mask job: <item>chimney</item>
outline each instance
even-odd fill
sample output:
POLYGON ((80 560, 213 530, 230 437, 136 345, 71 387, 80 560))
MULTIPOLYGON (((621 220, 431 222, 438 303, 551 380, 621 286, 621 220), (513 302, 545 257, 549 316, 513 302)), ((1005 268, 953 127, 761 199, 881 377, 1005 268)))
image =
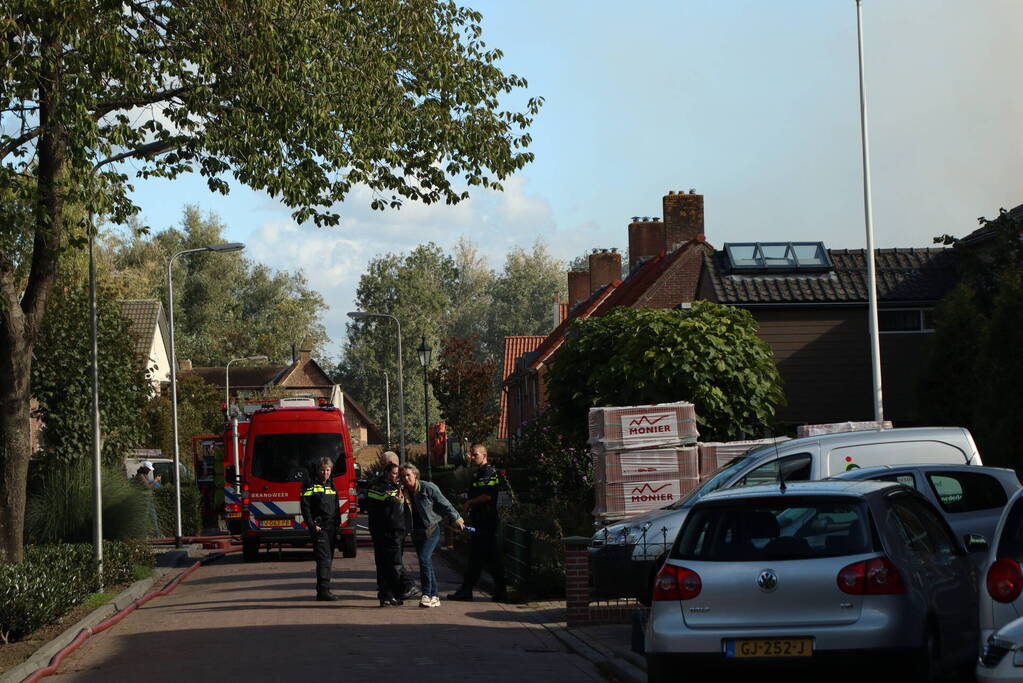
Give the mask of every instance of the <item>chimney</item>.
POLYGON ((581 301, 589 297, 589 288, 590 280, 588 271, 573 270, 568 272, 568 302, 570 308, 574 306, 581 301))
POLYGON ((601 287, 621 278, 621 255, 615 250, 603 249, 599 250, 595 249, 589 256, 589 295, 595 292, 601 287))
POLYGON ((192 370, 192 361, 189 359, 185 359, 180 361, 179 362, 179 372, 188 372, 192 370))
POLYGON ((682 191, 675 192, 670 191, 663 198, 663 210, 665 230, 665 248, 668 252, 673 251, 685 242, 704 234, 704 208, 703 195, 697 194, 694 189, 690 189, 688 194, 682 191))
POLYGON ((650 220, 633 217, 633 221, 628 225, 629 245, 629 267, 630 271, 643 260, 653 257, 662 252, 666 251, 666 237, 665 224, 660 222, 656 217, 650 220))
POLYGON ((311 359, 311 349, 300 349, 298 352, 298 361, 302 363, 308 363, 311 359))

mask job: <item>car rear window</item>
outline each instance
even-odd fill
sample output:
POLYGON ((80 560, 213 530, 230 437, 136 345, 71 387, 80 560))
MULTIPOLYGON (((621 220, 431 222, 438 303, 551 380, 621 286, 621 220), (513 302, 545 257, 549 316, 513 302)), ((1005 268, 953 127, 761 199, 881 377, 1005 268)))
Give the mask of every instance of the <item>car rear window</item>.
POLYGON ((323 457, 330 457, 334 462, 333 476, 344 474, 346 467, 340 434, 320 433, 306 434, 296 433, 294 434, 261 434, 256 436, 253 449, 252 473, 255 477, 274 482, 306 482, 316 470, 319 460, 323 457))
POLYGON ((948 513, 960 513, 1004 507, 1007 501, 1007 496, 1001 483, 993 476, 983 473, 953 471, 955 472, 933 472, 926 475, 938 501, 944 511, 948 513))
POLYGON ((872 550, 873 544, 866 509, 861 500, 830 500, 789 499, 765 501, 752 499, 698 506, 689 514, 672 551, 674 559, 726 562, 745 561, 787 560, 862 554, 872 550))

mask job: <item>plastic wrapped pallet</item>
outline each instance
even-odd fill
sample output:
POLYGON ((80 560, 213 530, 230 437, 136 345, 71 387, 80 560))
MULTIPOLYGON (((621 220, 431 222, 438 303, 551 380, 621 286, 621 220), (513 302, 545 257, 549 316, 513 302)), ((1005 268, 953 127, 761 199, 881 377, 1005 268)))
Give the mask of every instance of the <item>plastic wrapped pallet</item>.
POLYGON ((677 402, 642 406, 591 408, 589 412, 589 445, 596 451, 619 451, 660 448, 670 448, 694 444, 699 436, 696 423, 695 409, 692 403, 677 402))
POLYGON ((661 508, 675 502, 698 486, 699 478, 681 478, 667 477, 653 477, 639 481, 612 483, 604 483, 596 485, 596 507, 592 514, 603 520, 609 520, 625 518, 651 510, 661 508))
POLYGON ((788 437, 776 437, 776 438, 753 440, 744 440, 728 442, 711 442, 699 444, 699 472, 701 480, 705 480, 734 458, 743 454, 752 449, 762 446, 777 443, 788 440, 788 437))
POLYGON ((892 422, 886 420, 882 422, 872 421, 848 422, 808 425, 801 425, 797 427, 797 437, 815 436, 856 431, 867 431, 893 428, 892 422))
POLYGON ((655 476, 671 476, 682 479, 699 479, 699 463, 697 446, 690 447, 597 453, 593 454, 595 478, 599 481, 614 483, 629 481, 640 481, 655 476))

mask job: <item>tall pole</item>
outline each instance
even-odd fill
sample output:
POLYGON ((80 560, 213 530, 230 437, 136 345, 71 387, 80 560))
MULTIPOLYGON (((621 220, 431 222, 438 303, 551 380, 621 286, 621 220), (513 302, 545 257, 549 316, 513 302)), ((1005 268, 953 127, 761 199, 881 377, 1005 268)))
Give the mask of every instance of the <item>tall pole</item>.
POLYGON ((430 451, 429 430, 430 423, 429 416, 429 390, 427 370, 427 365, 423 363, 424 410, 426 455, 427 469, 427 480, 432 481, 432 456, 430 451))
POLYGON ((400 447, 399 460, 402 465, 407 461, 405 449, 405 402, 403 385, 402 337, 400 323, 397 317, 389 314, 361 311, 348 312, 349 317, 355 319, 364 319, 374 317, 387 318, 394 321, 397 327, 398 378, 399 396, 399 435, 400 447))
POLYGON ((866 238, 866 254, 868 301, 868 320, 871 350, 872 372, 872 388, 874 408, 874 418, 879 424, 883 422, 883 404, 876 282, 876 274, 871 202, 871 188, 869 164, 867 115, 864 70, 864 55, 862 31, 862 13, 861 0, 856 0, 861 128, 861 136, 866 238))
MULTIPOLYGON (((90 208, 89 217, 90 234, 89 239, 89 273, 90 307, 91 366, 92 396, 92 444, 93 466, 94 510, 93 528, 94 555, 97 566, 97 578, 99 590, 103 589, 103 560, 102 489, 101 448, 101 437, 99 395, 98 350, 95 251, 95 236, 94 213, 90 208)), ((93 170, 99 169, 99 164, 93 170)))
POLYGON ((391 436, 390 408, 389 395, 389 379, 387 371, 384 371, 385 387, 385 403, 386 425, 386 429, 387 447, 390 448, 391 436))
POLYGON ((174 304, 172 267, 175 260, 180 256, 193 253, 209 251, 216 252, 237 251, 245 247, 239 243, 225 243, 198 248, 182 250, 173 254, 167 262, 168 310, 168 321, 169 325, 171 378, 173 460, 175 487, 175 547, 182 548, 181 479, 177 409, 177 382, 176 378, 177 368, 174 323, 174 304))

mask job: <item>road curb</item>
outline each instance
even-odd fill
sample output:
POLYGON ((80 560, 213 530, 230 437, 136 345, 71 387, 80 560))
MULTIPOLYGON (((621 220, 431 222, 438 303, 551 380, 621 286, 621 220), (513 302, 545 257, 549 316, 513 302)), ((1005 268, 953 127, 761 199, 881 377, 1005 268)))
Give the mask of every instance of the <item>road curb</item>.
POLYGON ((156 581, 167 573, 154 571, 154 575, 135 582, 113 599, 102 605, 37 650, 25 661, 0 675, 0 683, 19 683, 39 669, 46 666, 52 657, 74 640, 82 629, 89 628, 120 611, 145 594, 156 581))
POLYGON ((585 633, 577 630, 570 629, 560 624, 546 623, 542 625, 556 638, 571 651, 593 663, 600 671, 606 675, 610 674, 614 679, 626 683, 646 683, 647 679, 646 672, 631 661, 621 656, 621 653, 606 647, 589 638, 585 633))

